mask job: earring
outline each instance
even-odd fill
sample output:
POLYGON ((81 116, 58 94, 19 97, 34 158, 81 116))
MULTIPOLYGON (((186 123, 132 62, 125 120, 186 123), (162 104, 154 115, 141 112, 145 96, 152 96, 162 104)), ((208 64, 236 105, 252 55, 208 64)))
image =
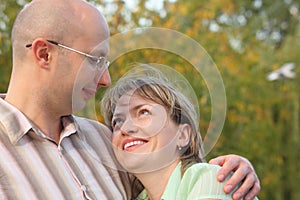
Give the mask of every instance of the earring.
POLYGON ((181 151, 182 149, 181 145, 180 147, 179 145, 178 150, 181 151))

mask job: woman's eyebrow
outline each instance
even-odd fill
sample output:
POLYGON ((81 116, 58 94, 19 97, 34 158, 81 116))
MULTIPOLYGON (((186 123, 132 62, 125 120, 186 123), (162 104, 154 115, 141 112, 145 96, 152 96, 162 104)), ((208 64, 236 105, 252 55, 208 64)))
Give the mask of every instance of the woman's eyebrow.
POLYGON ((130 110, 135 111, 139 109, 144 106, 152 106, 146 103, 142 103, 144 104, 139 104, 131 108, 130 109, 130 110))

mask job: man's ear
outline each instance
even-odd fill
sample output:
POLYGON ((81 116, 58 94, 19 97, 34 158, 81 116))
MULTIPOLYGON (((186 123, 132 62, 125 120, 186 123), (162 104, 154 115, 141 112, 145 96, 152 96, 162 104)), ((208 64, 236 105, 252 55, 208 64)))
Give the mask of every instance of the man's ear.
POLYGON ((180 147, 184 147, 188 145, 190 141, 191 129, 190 125, 188 124, 180 124, 179 129, 178 142, 178 146, 180 147))
POLYGON ((32 48, 36 62, 43 68, 48 68, 51 58, 51 45, 48 41, 44 39, 38 38, 39 39, 35 39, 32 44, 32 48))

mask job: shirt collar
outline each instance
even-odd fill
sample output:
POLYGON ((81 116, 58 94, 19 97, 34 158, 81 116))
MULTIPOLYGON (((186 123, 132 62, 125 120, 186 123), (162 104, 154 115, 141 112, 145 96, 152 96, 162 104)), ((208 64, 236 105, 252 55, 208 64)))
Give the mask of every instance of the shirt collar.
MULTIPOLYGON (((1 98, 0 99, 0 124, 2 124, 5 129, 12 144, 16 145, 21 138, 25 135, 31 130, 33 130, 35 136, 39 137, 40 138, 49 139, 19 110, 1 98)), ((78 131, 79 127, 74 118, 72 115, 68 115, 70 116, 65 116, 61 118, 63 127, 63 130, 61 134, 60 141, 60 142, 65 138, 73 134, 78 133, 79 137, 83 140, 85 139, 83 134, 78 131)))
POLYGON ((12 143, 12 144, 16 144, 31 128, 32 130, 32 125, 22 112, 7 102, 0 98, 0 114, 1 112, 0 118, 0 122, 6 130, 7 133, 9 138, 12 143))

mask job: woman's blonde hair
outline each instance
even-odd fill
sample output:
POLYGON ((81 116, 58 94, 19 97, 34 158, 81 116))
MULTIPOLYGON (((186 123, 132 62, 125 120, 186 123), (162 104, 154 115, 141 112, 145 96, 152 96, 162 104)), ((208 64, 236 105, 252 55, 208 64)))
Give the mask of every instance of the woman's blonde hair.
POLYGON ((190 140, 187 146, 181 148, 180 157, 182 164, 182 175, 188 167, 192 164, 205 161, 202 141, 198 126, 199 122, 197 113, 194 106, 185 95, 173 86, 162 72, 155 68, 149 65, 141 64, 129 73, 128 73, 117 81, 118 82, 114 86, 107 90, 101 102, 101 109, 105 122, 111 127, 111 120, 117 104, 121 96, 132 91, 145 99, 150 100, 165 107, 172 120, 177 124, 189 124, 191 131, 190 140))

